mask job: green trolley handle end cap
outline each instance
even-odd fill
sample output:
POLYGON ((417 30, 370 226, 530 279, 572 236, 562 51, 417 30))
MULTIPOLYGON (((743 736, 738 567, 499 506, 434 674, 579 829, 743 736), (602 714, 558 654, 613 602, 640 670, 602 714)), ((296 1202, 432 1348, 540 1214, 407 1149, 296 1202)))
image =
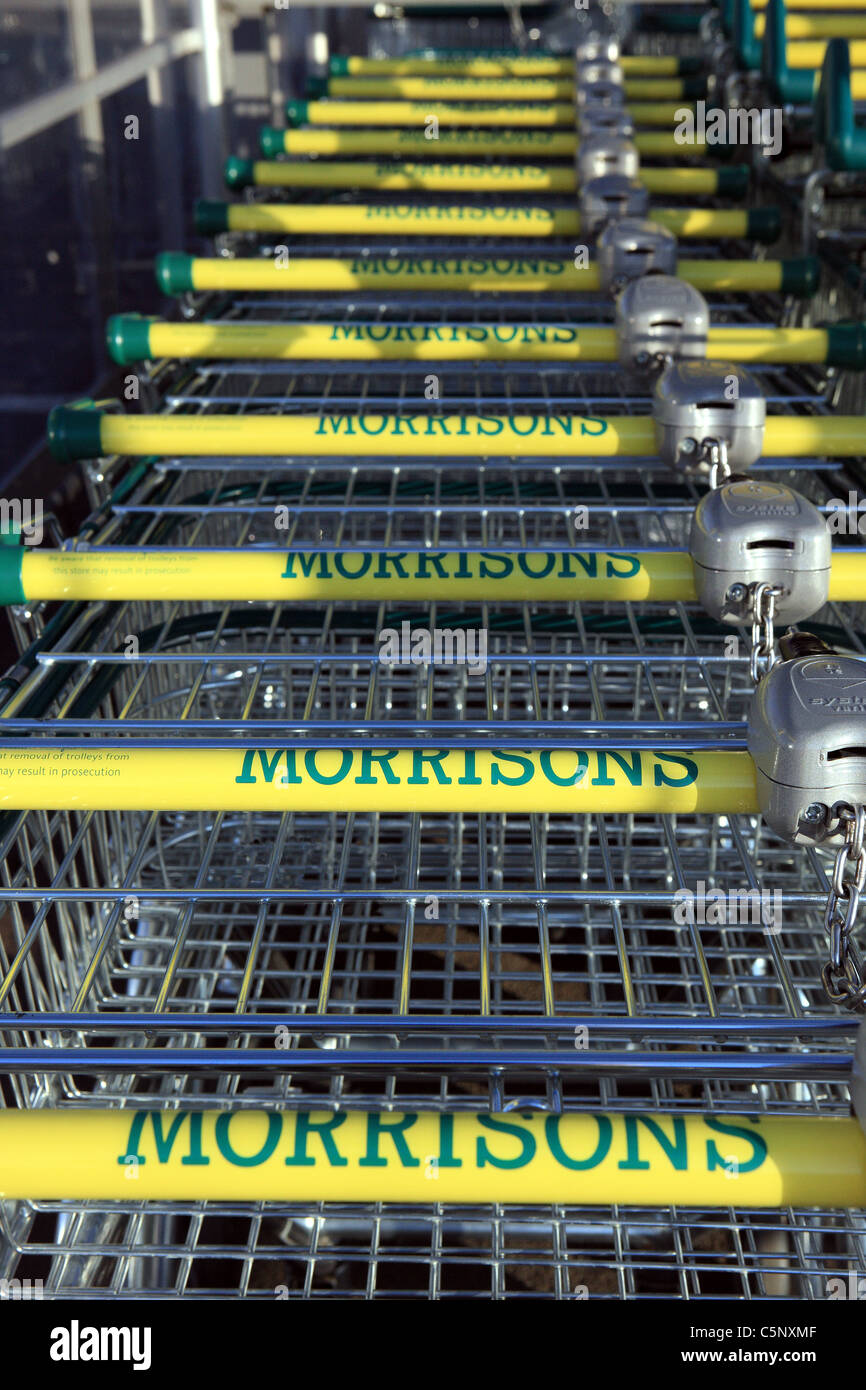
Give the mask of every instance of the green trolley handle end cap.
POLYGON ((786 259, 782 261, 781 291, 802 298, 810 298, 818 292, 821 275, 821 263, 817 256, 786 259))
POLYGON ((299 127, 309 123, 309 102, 304 100, 292 100, 286 103, 286 115, 289 125, 293 127, 299 127))
POLYGON ((171 296, 192 292, 194 288, 192 274, 194 257, 186 252, 167 251, 159 253, 155 259, 155 273, 158 286, 164 295, 171 296))
POLYGON ((321 74, 309 74, 306 80, 305 89, 307 98, 313 100, 317 100, 327 96, 329 89, 329 77, 321 74))
POLYGON ((343 55, 333 55, 329 61, 329 71, 332 76, 340 77, 349 75, 349 60, 347 56, 343 55))
POLYGON ((717 168, 717 195, 739 199, 744 198, 748 192, 750 176, 750 170, 748 165, 733 165, 728 168, 717 168))
POLYGON ((249 187, 254 183, 254 163, 252 159, 235 156, 229 156, 226 160, 224 170, 224 180, 227 187, 232 189, 249 187))
POLYGON ((747 224, 747 236, 759 241, 767 243, 775 241, 781 235, 781 215, 779 207, 760 207, 749 210, 747 224))
POLYGON ((197 232, 205 236, 215 235, 228 231, 228 209, 229 205, 224 202, 205 199, 198 199, 195 205, 195 227, 197 232))
POLYGON ((830 366, 858 370, 866 369, 866 323, 853 321, 846 323, 839 323, 827 326, 828 342, 826 364, 830 366))
POLYGON ((81 459, 99 458, 102 454, 101 431, 103 412, 94 408, 92 400, 80 404, 55 407, 49 414, 47 432, 49 448, 53 456, 61 462, 68 463, 81 459))
POLYGON ((259 142, 262 154, 269 160, 285 153, 285 131, 274 127, 266 126, 260 130, 259 142))
POLYGON ((151 355, 149 341, 150 325, 154 319, 134 313, 110 315, 106 327, 106 342, 109 354, 114 362, 120 365, 126 365, 148 359, 151 355))
POLYGON ((0 540, 0 605, 18 604, 26 601, 22 580, 22 573, 24 552, 19 543, 21 538, 4 535, 0 540))

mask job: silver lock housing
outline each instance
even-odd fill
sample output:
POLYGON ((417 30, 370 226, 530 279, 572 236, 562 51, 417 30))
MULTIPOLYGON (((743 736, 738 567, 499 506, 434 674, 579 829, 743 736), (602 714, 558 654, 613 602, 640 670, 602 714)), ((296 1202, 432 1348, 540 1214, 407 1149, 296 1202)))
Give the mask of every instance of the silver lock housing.
POLYGON ((619 44, 615 38, 596 36, 576 44, 574 59, 576 67, 593 62, 619 62, 619 44))
POLYGON ((668 361, 686 357, 705 357, 709 323, 709 310, 705 299, 693 286, 675 276, 652 274, 631 280, 616 299, 615 318, 619 361, 625 368, 640 372, 652 372, 662 369, 668 361))
POLYGON ((633 181, 638 179, 640 163, 637 147, 632 141, 602 132, 597 132, 582 140, 577 147, 576 164, 578 188, 582 188, 592 180, 614 175, 633 181))
POLYGON ((618 62, 600 58, 589 61, 577 63, 575 69, 575 81, 580 86, 590 85, 600 82, 607 82, 622 86, 624 82, 624 72, 618 62))
POLYGON ((828 600, 832 542, 823 514, 807 499, 786 484, 752 479, 730 481, 702 496, 695 510, 691 525, 689 548, 694 566, 697 599, 708 614, 718 621, 737 625, 752 620, 751 586, 765 582, 781 590, 774 599, 774 617, 795 624, 815 614, 828 600))
POLYGON ((592 104, 582 108, 580 116, 580 137, 582 142, 599 134, 604 134, 630 140, 634 138, 635 128, 633 119, 628 111, 622 107, 592 104))
POLYGON ((675 276, 677 261, 677 240, 668 229, 648 219, 628 217, 610 222, 598 235, 597 260, 601 288, 607 293, 615 293, 633 280, 643 276, 659 273, 675 276))
MULTIPOLYGON (((657 452, 666 465, 683 473, 699 473, 708 471, 707 446, 712 441, 724 446, 730 472, 745 472, 762 456, 767 403, 755 378, 732 361, 671 361, 656 382, 653 395, 653 413, 657 452)), ((698 351, 680 356, 699 357, 698 351)))
POLYGON ((587 106, 596 105, 619 107, 623 106, 625 98, 624 87, 619 83, 607 81, 599 81, 575 86, 576 105, 579 110, 587 106))
POLYGON ((866 802, 866 662, 856 657, 826 653, 779 662, 762 678, 752 698, 748 716, 747 746, 755 764, 759 806, 768 825, 786 841, 803 845, 838 845, 844 842, 844 825, 832 811, 837 802, 856 806, 866 802))
POLYGON ((649 194, 645 186, 635 179, 616 174, 607 174, 590 180, 580 187, 578 199, 581 223, 581 235, 590 240, 595 239, 609 222, 625 218, 644 217, 649 208, 649 194))

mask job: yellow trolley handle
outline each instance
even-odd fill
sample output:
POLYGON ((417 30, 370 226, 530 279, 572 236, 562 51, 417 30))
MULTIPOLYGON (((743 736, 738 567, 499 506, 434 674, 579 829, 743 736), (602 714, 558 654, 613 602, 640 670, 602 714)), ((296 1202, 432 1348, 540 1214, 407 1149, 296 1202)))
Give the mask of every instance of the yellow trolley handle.
MULTIPOLYGON (((621 551, 579 547, 544 550, 388 550, 360 549, 320 550, 301 548, 263 550, 108 548, 57 551, 0 546, 0 604, 56 601, 369 602, 654 602, 695 601, 696 591, 692 559, 686 551, 621 551)), ((829 585, 829 600, 842 603, 866 599, 866 551, 842 548, 833 553, 829 585)))
POLYGON ((321 1111, 276 1109, 194 1110, 129 1108, 122 1109, 10 1110, 0 1111, 0 1198, 11 1200, 368 1202, 577 1205, 725 1208, 860 1208, 866 1205, 866 1138, 855 1119, 734 1114, 594 1113, 556 1115, 538 1112, 472 1113, 321 1111))
MULTIPOLYGON (((574 62, 571 58, 542 55, 512 56, 479 55, 464 58, 428 56, 421 54, 392 58, 376 58, 336 55, 330 59, 330 74, 335 77, 358 76, 362 77, 403 76, 462 77, 467 78, 574 77, 574 62)), ((621 55, 617 61, 626 77, 667 77, 698 73, 701 60, 671 56, 642 55, 621 55)))
MULTIPOLYGON (((345 156, 382 155, 393 158, 412 156, 425 159, 451 157, 477 159, 482 156, 523 156, 553 158, 573 158, 578 142, 572 123, 571 130, 515 128, 447 129, 440 123, 438 139, 432 140, 425 135, 423 123, 419 128, 363 129, 329 129, 321 128, 285 130, 267 126, 260 131, 260 151, 268 159, 289 155, 345 156)), ((705 159, 709 150, 715 155, 718 149, 698 139, 692 144, 681 144, 672 130, 637 130, 634 141, 641 158, 673 158, 678 161, 705 159)))
MULTIPOLYGON (((359 100, 467 101, 494 102, 504 101, 574 102, 574 78, 516 77, 497 78, 457 77, 434 75, 405 76, 383 75, 374 77, 332 77, 323 84, 325 89, 310 95, 340 99, 359 100)), ((625 97, 634 101, 689 99, 704 95, 707 86, 702 80, 673 77, 625 77, 625 97)))
MULTIPOLYGON (((286 113, 290 126, 413 126, 423 135, 426 126, 434 120, 442 126, 473 127, 510 127, 519 126, 535 128, 567 127, 574 131, 575 107, 573 102, 536 103, 496 101, 487 106, 478 102, 446 103, 434 99, 427 102, 389 101, 291 100, 286 105, 286 113)), ((626 107, 636 124, 671 128, 694 108, 674 102, 652 101, 630 101, 626 107)))
MULTIPOLYGON (((455 256, 365 255, 346 260, 309 257, 267 258, 194 257, 183 252, 162 252, 155 259, 156 280, 165 295, 212 291, 311 292, 395 291, 547 294, 598 292, 600 283, 597 266, 576 267, 571 259, 542 253, 537 256, 455 256)), ((702 291, 769 291, 810 298, 818 291, 821 264, 815 257, 784 260, 678 260, 675 273, 702 291)))
MULTIPOLYGON (((612 362, 617 360, 617 334, 613 328, 560 323, 519 323, 472 324, 424 322, 275 324, 216 322, 175 322, 129 314, 111 316, 107 326, 107 346, 114 361, 123 366, 144 360, 179 359, 423 361, 507 361, 612 362)), ((863 369, 866 365, 866 323, 826 328, 772 328, 729 326, 709 328, 706 357, 745 363, 816 363, 863 369)))
MULTIPOLYGON (((225 162, 225 185, 234 190, 249 187, 292 188, 356 188, 387 192, 396 191, 542 193, 575 193, 576 187, 575 168, 554 165, 459 163, 375 163, 272 160, 254 160, 232 156, 225 162)), ((748 190, 749 168, 741 165, 722 169, 704 168, 643 168, 639 180, 651 193, 675 196, 698 195, 744 198, 748 190)))
POLYGON ((92 741, 38 745, 4 739, 0 747, 0 807, 6 810, 227 811, 490 813, 609 814, 758 814, 755 765, 747 752, 592 749, 569 746, 542 750, 462 746, 402 748, 382 743, 365 747, 319 746, 228 745, 224 747, 142 746, 124 742, 105 748, 92 741))
MULTIPOLYGON (((837 37, 856 39, 866 38, 866 15, 862 14, 856 15, 787 15, 785 22, 785 32, 787 40, 827 40, 837 37)), ((762 12, 755 16, 754 26, 756 38, 763 38, 766 27, 766 16, 762 12)), ((829 9, 840 9, 838 5, 829 5, 829 9)), ((858 6, 862 11, 862 3, 858 6)), ((793 8, 788 4, 787 9, 793 8)))
MULTIPOLYGON (((199 416, 111 414, 87 405, 55 407, 49 418, 48 437, 53 454, 63 462, 114 455, 198 457, 433 457, 648 458, 657 456, 655 430, 651 416, 594 417, 569 414, 444 414, 420 413, 257 416, 242 414, 212 414, 199 416)), ((862 416, 767 416, 764 434, 764 457, 861 457, 866 449, 862 416)))
MULTIPOLYGON (((196 231, 203 236, 219 235, 229 231, 307 235, 466 236, 540 238, 569 238, 581 235, 581 218, 574 208, 552 210, 539 207, 462 205, 266 204, 228 203, 200 199, 195 208, 196 231)), ((662 208, 653 209, 652 218, 679 237, 750 238, 765 242, 775 241, 781 230, 780 210, 775 206, 746 209, 722 210, 662 208)))

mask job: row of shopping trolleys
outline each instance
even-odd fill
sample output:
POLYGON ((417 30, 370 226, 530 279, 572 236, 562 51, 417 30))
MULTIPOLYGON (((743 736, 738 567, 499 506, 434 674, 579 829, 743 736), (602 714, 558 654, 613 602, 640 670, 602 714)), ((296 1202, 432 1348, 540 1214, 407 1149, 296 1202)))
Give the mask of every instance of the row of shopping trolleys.
MULTIPOLYGON (((605 39, 578 49, 565 86, 535 87, 537 106, 474 106, 498 93, 520 101, 533 59, 473 58, 454 76, 467 104, 441 110, 442 122, 472 129, 574 125, 576 208, 407 205, 404 217, 392 205, 207 203, 197 213, 201 232, 283 236, 402 235, 584 238, 569 256, 449 252, 413 262, 412 255, 288 256, 194 258, 171 252, 159 259, 159 280, 170 292, 394 290, 532 294, 533 322, 253 324, 220 319, 180 322, 122 316, 109 323, 110 350, 124 366, 159 360, 425 362, 615 362, 636 398, 652 390, 651 410, 640 414, 421 409, 264 413, 170 410, 130 413, 80 402, 52 413, 51 446, 62 460, 105 460, 114 486, 145 461, 279 472, 289 460, 450 461, 530 460, 540 467, 659 468, 706 484, 683 549, 546 548, 328 548, 256 545, 246 550, 120 547, 2 548, 0 589, 8 604, 72 601, 472 602, 696 602, 722 627, 750 627, 754 694, 744 741, 675 738, 657 749, 559 737, 548 747, 487 740, 407 740, 405 747, 292 747, 218 737, 173 748, 128 738, 118 750, 89 739, 87 754, 53 740, 49 751, 9 737, 3 751, 2 804, 15 809, 344 812, 349 811, 760 815, 786 843, 837 851, 826 920, 830 944, 823 982, 833 1002, 859 1013, 866 995, 854 931, 866 864, 866 763, 861 660, 804 631, 775 636, 778 625, 803 624, 827 604, 863 601, 866 556, 860 546, 833 546, 826 515, 793 487, 765 478, 766 460, 857 459, 864 449, 859 415, 773 413, 745 362, 864 369, 864 327, 713 327, 703 290, 810 293, 817 270, 811 261, 683 259, 682 237, 774 238, 781 226, 777 210, 655 209, 649 190, 722 195, 745 175, 738 170, 644 170, 638 123, 673 119, 654 86, 605 39), (598 291, 613 308, 614 325, 545 324, 542 294, 598 291), (80 776, 57 777, 49 765, 79 759, 80 776)), ((835 1147, 803 1120, 765 1122, 773 1174, 739 1175, 738 1202, 862 1205, 866 1186, 866 1149, 855 1121, 835 1121, 835 1147)), ((63 1131, 63 1114, 19 1111, 2 1115, 7 1196, 118 1195, 122 1181, 105 1157, 129 1120, 93 1111, 74 1116, 81 1138, 59 1194, 50 1173, 33 1176, 30 1128, 45 1142, 63 1131)), ((567 1136, 580 1148, 592 1131, 588 1116, 565 1115, 548 1141, 553 1160, 531 1199, 558 1200, 562 1190, 601 1201, 607 1188, 586 1186, 587 1163, 569 1160, 567 1136)), ((504 1168, 471 1181, 445 1164, 435 1191, 404 1174, 400 1193, 415 1200, 505 1200, 525 1191, 504 1168)), ((290 108, 295 121, 392 123, 398 132, 419 118, 408 106, 325 102, 290 108)), ((305 165, 288 174, 230 162, 228 178, 272 186, 352 179, 352 166, 305 165)), ((158 1174, 160 1196, 238 1195, 238 1173, 183 1173, 158 1174)), ((286 1195, 286 1172, 266 1168, 278 1142, 269 1129, 256 1165, 255 1196, 286 1195)), ((697 1202, 730 1204, 729 1174, 719 1162, 688 1188, 697 1202)), ((367 1175, 354 1172, 340 1190, 338 1168, 321 1191, 305 1180, 290 1190, 301 1195, 369 1195, 367 1175)), ((381 174, 382 186, 432 188, 451 175, 420 168, 381 174)), ((394 151, 364 128, 361 142, 342 144, 340 127, 316 153, 394 151)), ((397 96, 452 98, 451 73, 437 73, 431 89, 403 84, 397 96)), ((224 1158, 233 1152, 225 1118, 198 1113, 224 1158)), ((635 1172, 628 1201, 661 1201, 659 1185, 635 1172)), ((349 1146, 370 1143, 367 1119, 355 1116, 344 1132, 349 1146)), ((513 152, 504 136, 472 144, 486 155, 513 152)), ((509 175, 474 173, 479 190, 497 192, 509 175)), ((134 1157, 144 1140, 145 1119, 124 1140, 134 1157)), ((310 1122, 294 1116, 294 1143, 307 1143, 310 1122)), ((625 1118, 613 1117, 618 1144, 631 1142, 625 1118)), ((442 152, 469 148, 448 132, 442 152)))

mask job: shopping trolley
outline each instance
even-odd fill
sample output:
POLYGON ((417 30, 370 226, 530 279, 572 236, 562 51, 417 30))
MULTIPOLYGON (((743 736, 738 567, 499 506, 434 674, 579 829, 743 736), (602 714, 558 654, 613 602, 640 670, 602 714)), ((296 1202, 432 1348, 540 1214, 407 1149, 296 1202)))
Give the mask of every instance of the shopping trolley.
MULTIPOLYGON (((313 1297, 825 1297, 827 1280, 862 1270, 864 1225, 855 1180, 860 1143, 846 1087, 857 1020, 829 1003, 821 985, 831 854, 788 845, 766 829, 749 800, 662 816, 656 804, 609 814, 603 786, 589 814, 504 801, 527 746, 561 780, 576 738, 590 740, 611 771, 663 756, 742 759, 751 683, 747 645, 678 597, 550 605, 519 594, 507 601, 219 601, 110 594, 111 552, 263 552, 282 520, 286 552, 581 549, 580 508, 589 508, 594 546, 682 550, 702 486, 696 478, 621 459, 438 456, 357 458, 352 444, 343 453, 197 454, 175 446, 134 456, 122 434, 96 447, 125 449, 100 467, 99 509, 71 556, 90 556, 95 597, 73 597, 4 686, 7 750, 60 758, 64 792, 27 792, 30 810, 4 810, 0 1004, 8 1147, 31 1171, 5 1180, 0 1277, 43 1276, 46 1295, 313 1297), (319 811, 291 807, 281 781, 313 747, 325 778, 349 755, 379 778, 372 807, 341 805, 336 783, 319 811), (380 635, 417 627, 488 635, 484 665, 382 661, 380 635), (778 1125, 812 1158, 809 1189, 748 1183, 757 1135, 778 1125), (195 808, 200 772, 228 750, 234 779, 255 776, 284 801, 195 808), (613 1116, 629 1183, 598 1158, 602 1187, 568 1201, 550 1174, 585 1172, 606 1137, 595 1116, 613 1116), (320 1196, 286 1198, 269 1164, 302 1159, 314 1151, 333 1160, 320 1196), (110 775, 139 753, 163 755, 140 809, 111 806, 110 775), (380 756, 393 746, 426 756, 411 813, 379 794, 393 788, 380 756), (37 1125, 43 1154, 60 1142, 96 1185, 59 1195, 35 1165, 37 1125), (471 802, 473 776, 497 749, 500 798, 479 809, 471 802), (465 781, 436 803, 438 750, 459 761, 465 781), (643 1154, 668 1162, 667 1189, 640 1189, 643 1154), (480 1185, 459 1188, 464 1144, 486 1156, 480 1185), (695 1146, 713 1162, 699 1183, 676 1160, 695 1146), (234 1154, 232 1189, 217 1160, 234 1154)), ((163 360, 144 377, 168 422, 224 415, 294 427, 315 408, 425 411, 421 369, 406 365, 163 360)), ((604 363, 574 373, 555 363, 486 364, 445 387, 448 403, 517 417, 540 408, 633 420, 646 412, 645 393, 604 363)), ((838 422, 838 372, 819 360, 760 369, 773 414, 838 422)), ((861 483, 858 458, 829 459, 766 459, 757 474, 790 481, 820 504, 861 483)), ((239 292, 207 306, 218 322, 324 322, 335 312, 303 293, 264 300, 239 292)), ((775 322, 798 306, 767 289, 725 298, 720 315, 732 325, 775 322)), ((848 652, 864 650, 857 608, 835 600, 807 627, 848 652)), ((430 319, 430 303, 405 290, 400 305, 348 295, 345 319, 430 319)), ((513 303, 463 302, 462 321, 501 322, 513 303)), ((84 429, 124 420, 83 411, 84 429)), ((533 321, 564 312, 532 302, 533 321)))

